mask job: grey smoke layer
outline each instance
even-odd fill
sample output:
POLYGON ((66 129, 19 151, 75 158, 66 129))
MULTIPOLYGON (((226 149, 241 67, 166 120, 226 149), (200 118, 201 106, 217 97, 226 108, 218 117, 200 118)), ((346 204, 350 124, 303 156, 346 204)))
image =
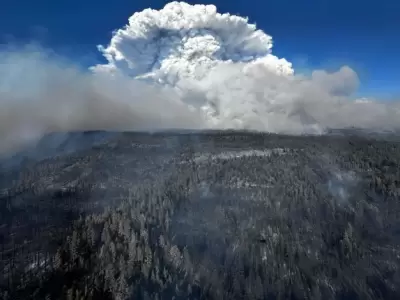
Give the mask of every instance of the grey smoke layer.
POLYGON ((77 68, 56 58, 50 58, 43 49, 38 49, 36 53, 30 49, 26 51, 1 53, 0 61, 0 154, 9 152, 37 139, 49 132, 63 132, 77 130, 154 130, 174 128, 195 128, 203 127, 201 121, 183 105, 179 101, 174 91, 166 87, 156 86, 125 77, 108 77, 81 71, 77 68))

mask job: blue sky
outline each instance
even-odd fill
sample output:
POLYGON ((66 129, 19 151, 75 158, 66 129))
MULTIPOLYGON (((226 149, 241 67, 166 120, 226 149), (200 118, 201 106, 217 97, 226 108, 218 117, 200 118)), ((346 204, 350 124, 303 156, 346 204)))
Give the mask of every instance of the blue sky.
MULTIPOLYGON (((334 69, 344 64, 348 64, 358 72, 362 82, 359 94, 387 98, 400 96, 400 0, 363 1, 359 0, 216 0, 214 1, 185 1, 191 3, 211 3, 216 5, 219 11, 246 16, 275 39, 274 54, 293 62, 296 70, 307 71, 314 68, 334 69)), ((95 46, 99 44, 107 44, 111 37, 112 31, 125 25, 129 16, 148 7, 160 9, 169 1, 151 0, 115 0, 111 1, 93 0, 5 0, 0 11, 0 43, 25 43, 29 41, 37 41, 84 65, 91 65, 103 60, 95 46)))

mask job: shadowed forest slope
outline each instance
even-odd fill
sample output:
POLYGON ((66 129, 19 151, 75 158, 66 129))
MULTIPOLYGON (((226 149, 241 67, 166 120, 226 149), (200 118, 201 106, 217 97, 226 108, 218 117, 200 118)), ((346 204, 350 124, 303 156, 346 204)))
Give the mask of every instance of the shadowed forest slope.
POLYGON ((255 299, 400 299, 400 234, 400 144, 397 138, 383 139, 349 132, 322 136, 289 136, 240 132, 208 132, 204 133, 117 133, 113 134, 87 133, 74 140, 69 137, 57 144, 44 140, 35 150, 2 163, 0 173, 0 226, 1 257, 0 299, 255 299))

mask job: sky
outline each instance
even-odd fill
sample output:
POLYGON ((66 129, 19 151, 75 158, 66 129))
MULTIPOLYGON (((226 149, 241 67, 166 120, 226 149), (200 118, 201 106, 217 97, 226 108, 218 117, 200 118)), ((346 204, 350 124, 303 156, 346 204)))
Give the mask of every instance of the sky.
MULTIPOLYGON (((305 72, 317 68, 336 69, 345 64, 350 66, 359 74, 361 82, 359 96, 370 96, 384 99, 399 98, 400 94, 400 60, 398 56, 400 52, 400 0, 363 1, 359 0, 217 0, 213 1, 185 1, 191 4, 215 4, 220 12, 246 16, 261 29, 273 37, 274 43, 273 53, 292 62, 296 71, 305 72)), ((0 43, 3 45, 8 43, 19 44, 35 41, 85 66, 90 66, 104 61, 96 46, 100 44, 106 46, 111 39, 113 30, 123 27, 134 12, 149 8, 160 9, 170 1, 150 0, 116 0, 112 1, 92 0, 83 1, 79 0, 5 0, 0 11, 0 43)))

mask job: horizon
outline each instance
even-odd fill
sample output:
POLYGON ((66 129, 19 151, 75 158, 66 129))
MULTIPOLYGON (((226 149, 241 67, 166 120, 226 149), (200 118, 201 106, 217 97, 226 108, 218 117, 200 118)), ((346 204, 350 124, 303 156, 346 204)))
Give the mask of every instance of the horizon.
POLYGON ((39 138, 48 131, 97 130, 161 131, 166 129, 247 130, 292 134, 321 134, 332 128, 360 128, 368 130, 398 130, 400 126, 400 100, 397 96, 398 61, 386 54, 400 47, 400 41, 391 38, 397 31, 398 19, 375 20, 370 9, 351 7, 336 16, 331 9, 341 7, 329 2, 317 1, 317 6, 300 6, 286 16, 282 3, 270 2, 265 7, 256 1, 246 6, 240 1, 230 4, 221 1, 211 5, 193 5, 189 3, 157 1, 137 4, 121 0, 120 5, 103 6, 89 2, 82 4, 44 1, 33 5, 22 0, 18 5, 8 4, 4 18, 0 18, 0 35, 3 39, 0 49, 0 136, 4 142, 0 150, 12 149, 21 143, 39 138), (385 55, 379 52, 385 44, 391 44, 385 55), (358 9, 361 13, 354 19, 348 17, 358 9), (373 36, 378 37, 382 43, 370 43, 373 36), (367 72, 374 74, 373 80, 365 80, 367 72), (265 18, 269 11, 280 12, 265 18), (388 59, 373 59, 377 54, 388 59), (361 18, 368 27, 362 27, 361 18), (367 42, 374 47, 364 47, 367 42))

